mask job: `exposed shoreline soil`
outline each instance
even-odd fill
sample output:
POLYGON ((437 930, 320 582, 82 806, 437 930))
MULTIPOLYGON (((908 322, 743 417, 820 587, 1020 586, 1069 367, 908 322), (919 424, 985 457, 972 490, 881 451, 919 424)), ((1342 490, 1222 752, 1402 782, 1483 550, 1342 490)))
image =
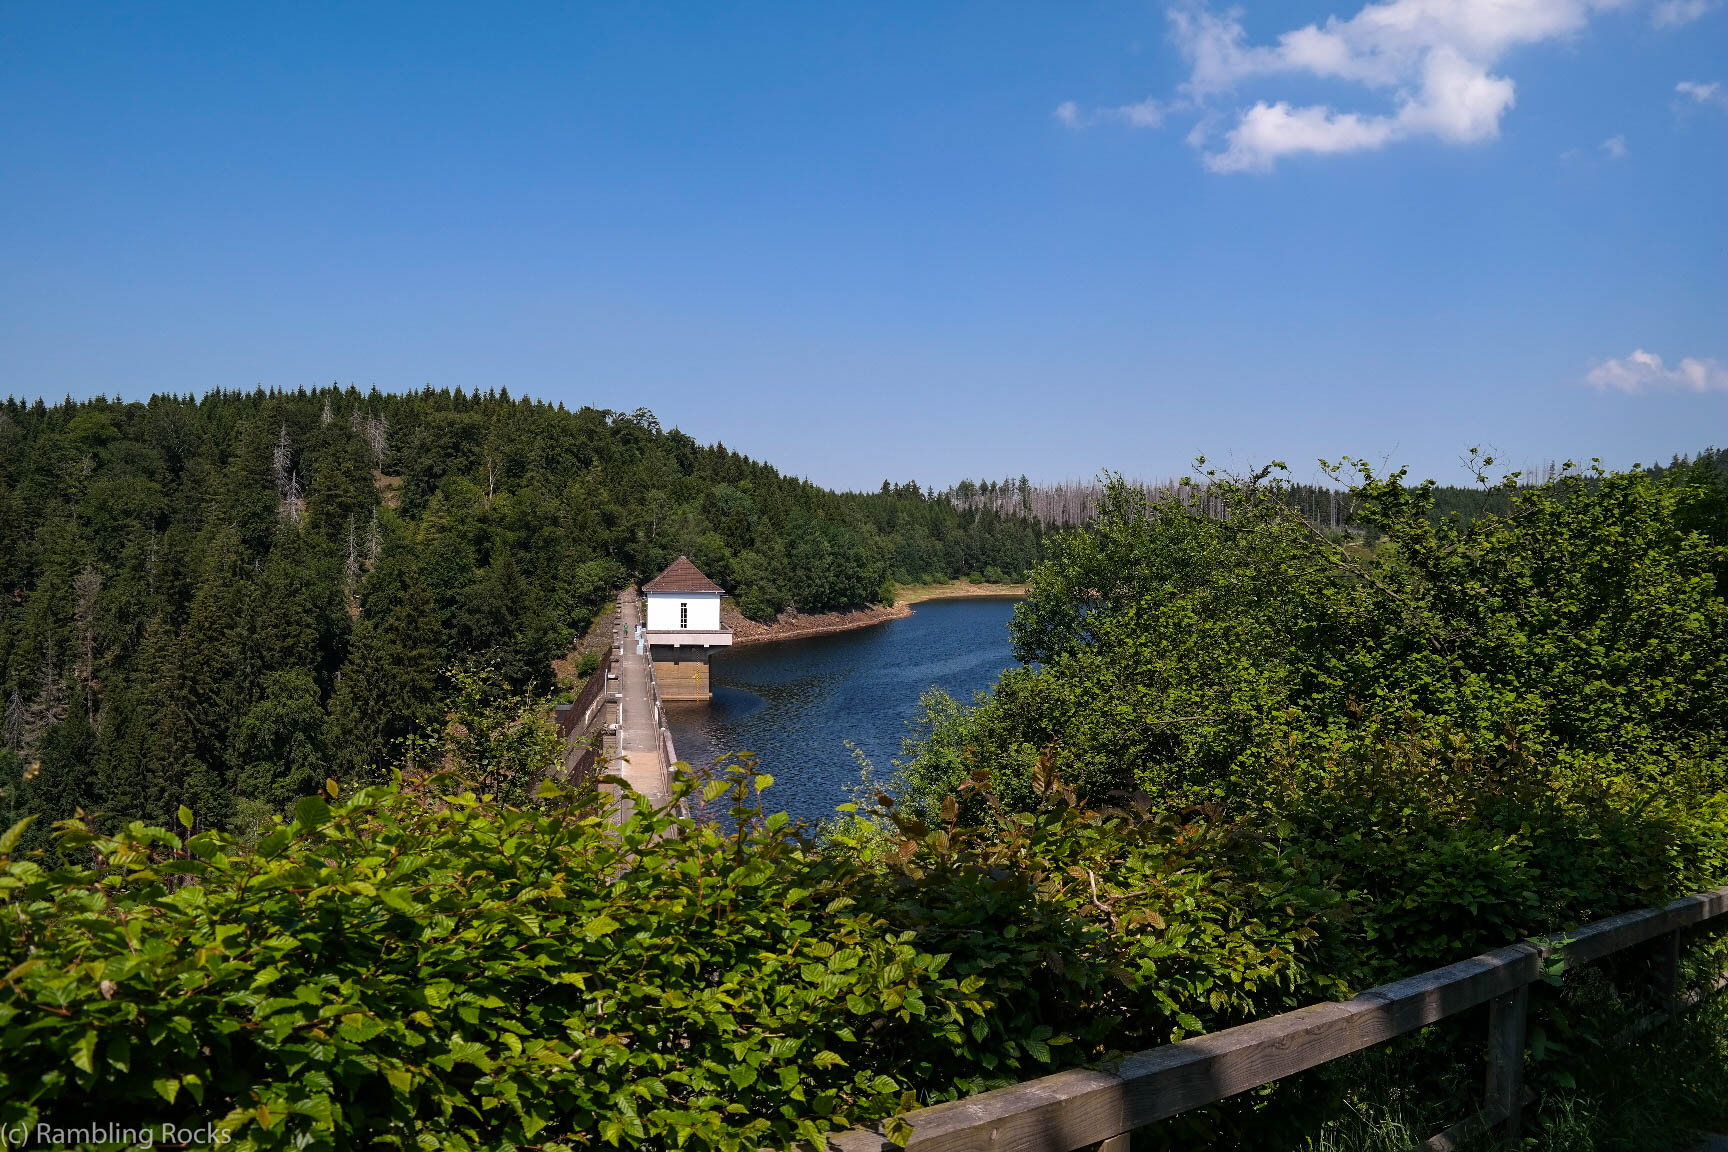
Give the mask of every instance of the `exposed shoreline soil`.
POLYGON ((831 613, 805 614, 788 611, 770 623, 746 619, 729 600, 722 606, 722 625, 733 632, 733 647, 803 638, 870 627, 912 615, 913 604, 929 600, 953 598, 1022 598, 1026 590, 1024 585, 980 585, 957 583, 946 585, 917 586, 899 589, 894 606, 878 606, 831 613))

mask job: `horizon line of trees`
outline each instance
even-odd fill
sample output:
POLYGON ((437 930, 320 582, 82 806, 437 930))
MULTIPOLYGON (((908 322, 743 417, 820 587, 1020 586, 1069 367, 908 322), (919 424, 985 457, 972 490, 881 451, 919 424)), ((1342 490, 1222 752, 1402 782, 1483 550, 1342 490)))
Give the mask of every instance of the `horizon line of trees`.
MULTIPOLYGON (((991 512, 1004 517, 1026 517, 1054 530, 1084 526, 1097 518, 1112 482, 1101 478, 1035 483, 1024 474, 999 480, 965 479, 931 497, 940 496, 962 510, 991 512)), ((1483 481, 1473 486, 1432 483, 1429 514, 1435 522, 1455 514, 1466 523, 1486 514, 1509 515, 1515 495, 1553 482, 1569 465, 1550 460, 1528 474, 1519 474, 1512 485, 1483 481)), ((1322 532, 1345 532, 1374 536, 1372 526, 1361 523, 1357 501, 1349 484, 1306 483, 1281 477, 1276 498, 1322 532)), ((1158 480, 1124 479, 1123 485, 1152 502, 1174 502, 1214 518, 1224 517, 1227 504, 1208 473, 1200 476, 1158 480)), ((1667 465, 1633 466, 1659 474, 1695 464, 1728 469, 1728 452, 1710 447, 1693 457, 1675 453, 1667 465)), ((893 487, 885 480, 884 493, 893 487)))

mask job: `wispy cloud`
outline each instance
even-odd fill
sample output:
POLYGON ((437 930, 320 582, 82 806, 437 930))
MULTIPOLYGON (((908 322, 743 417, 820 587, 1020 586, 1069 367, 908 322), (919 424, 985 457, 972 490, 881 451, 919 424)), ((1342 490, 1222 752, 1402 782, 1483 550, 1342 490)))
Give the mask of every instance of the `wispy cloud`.
POLYGON ((1140 102, 1121 106, 1108 110, 1110 114, 1135 127, 1161 127, 1169 108, 1159 100, 1149 98, 1140 102))
POLYGON ((1676 84, 1675 92, 1689 99, 1695 104, 1728 108, 1728 92, 1724 92, 1723 85, 1719 82, 1707 82, 1682 81, 1676 84))
POLYGON ((1083 111, 1075 101, 1065 101, 1057 106, 1053 114, 1057 120, 1070 128, 1077 129, 1102 121, 1118 121, 1134 127, 1161 127, 1171 106, 1154 98, 1131 104, 1083 111))
POLYGON ((1599 146, 1600 150, 1611 160, 1624 160, 1629 154, 1629 149, 1624 135, 1616 135, 1603 141, 1599 146))
POLYGON ((1651 21, 1656 28, 1668 28, 1682 26, 1700 19, 1716 6, 1716 0, 1662 0, 1652 8, 1651 21))
POLYGON ((1728 392, 1728 366, 1714 359, 1684 358, 1672 370, 1666 366, 1661 356, 1638 348, 1628 357, 1606 360, 1592 368, 1585 378, 1588 384, 1602 391, 1617 391, 1628 394, 1641 394, 1659 392, 1728 392))
MULTIPOLYGON (((1517 96, 1513 79, 1494 72, 1512 49, 1578 34, 1598 11, 1628 6, 1634 0, 1388 0, 1367 4, 1348 18, 1333 17, 1281 33, 1272 43, 1251 44, 1239 9, 1215 12, 1199 0, 1185 0, 1167 11, 1172 38, 1189 63, 1189 74, 1175 99, 1103 110, 1096 117, 1110 116, 1138 126, 1156 126, 1172 113, 1197 110, 1206 125, 1226 97, 1244 83, 1294 76, 1332 80, 1360 86, 1376 105, 1362 110, 1266 98, 1230 113, 1221 138, 1207 127, 1191 134, 1207 167, 1220 172, 1268 171, 1283 157, 1371 151, 1405 139, 1429 138, 1457 145, 1494 139, 1517 96), (1147 105, 1158 112, 1138 120, 1127 112, 1147 105)), ((1093 119, 1070 103, 1076 127, 1093 119)))

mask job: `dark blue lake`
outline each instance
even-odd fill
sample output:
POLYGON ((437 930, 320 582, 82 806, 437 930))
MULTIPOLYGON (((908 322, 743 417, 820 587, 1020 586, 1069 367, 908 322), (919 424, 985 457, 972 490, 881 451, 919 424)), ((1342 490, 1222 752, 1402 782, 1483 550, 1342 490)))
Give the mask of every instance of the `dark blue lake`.
POLYGON ((910 617, 850 632, 742 647, 715 655, 712 665, 713 701, 667 707, 678 757, 700 767, 732 752, 753 752, 777 782, 768 794, 769 806, 813 821, 829 817, 860 778, 859 766, 846 744, 851 741, 873 763, 878 780, 891 773, 923 692, 937 685, 964 702, 993 685, 1003 670, 1014 665, 1007 626, 1016 601, 953 599, 919 603, 910 617))

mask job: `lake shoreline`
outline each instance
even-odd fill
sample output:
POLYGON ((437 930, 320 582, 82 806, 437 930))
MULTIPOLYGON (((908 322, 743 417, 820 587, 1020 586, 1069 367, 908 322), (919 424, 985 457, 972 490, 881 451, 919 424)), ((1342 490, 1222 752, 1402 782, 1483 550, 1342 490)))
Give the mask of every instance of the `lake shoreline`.
POLYGON ((733 647, 756 645, 850 631, 874 626, 913 615, 913 604, 942 599, 1023 599, 1028 587, 1023 584, 976 584, 958 582, 949 584, 908 586, 897 590, 893 606, 876 606, 839 612, 810 614, 785 613, 775 621, 764 623, 746 618, 729 603, 722 608, 722 624, 733 632, 733 647))

